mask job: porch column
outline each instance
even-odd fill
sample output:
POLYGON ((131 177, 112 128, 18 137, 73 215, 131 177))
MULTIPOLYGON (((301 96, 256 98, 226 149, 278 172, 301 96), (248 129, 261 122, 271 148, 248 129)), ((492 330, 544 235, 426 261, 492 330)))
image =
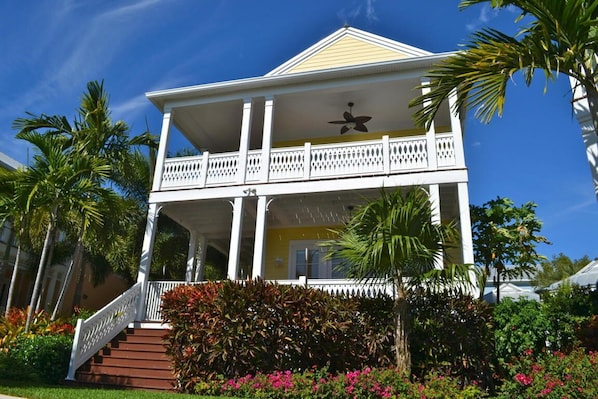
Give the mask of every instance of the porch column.
POLYGON ((460 219, 460 229, 462 244, 462 250, 463 262, 464 264, 473 265, 474 263, 472 233, 471 220, 469 204, 468 185, 464 182, 458 184, 458 196, 460 219))
POLYGON ((158 216, 160 208, 159 204, 151 203, 149 205, 145 232, 137 281, 142 283, 141 294, 138 304, 135 320, 140 322, 145 316, 145 303, 148 286, 148 282, 154 243, 157 227, 158 216))
POLYGON ((167 108, 164 113, 159 145, 158 152, 156 158, 156 162, 154 174, 153 178, 152 191, 157 191, 160 189, 164 167, 164 163, 167 155, 168 144, 170 136, 170 130, 172 123, 172 119, 174 115, 174 110, 167 108))
POLYGON ((266 242, 265 242, 267 215, 267 210, 268 198, 265 196, 258 196, 257 209, 255 234, 254 251, 253 259, 252 278, 263 277, 265 272, 264 268, 265 246, 266 242))
POLYGON ((242 234, 243 212, 243 206, 244 202, 243 197, 235 197, 233 204, 233 216, 230 241, 227 278, 231 280, 236 280, 238 275, 239 268, 240 252, 242 234))
POLYGON ((458 113, 452 111, 454 106, 456 102, 456 91, 452 91, 448 98, 449 106, 449 111, 451 118, 451 130, 453 134, 453 139, 455 155, 455 160, 456 166, 461 167, 465 167, 465 160, 463 142, 463 135, 461 121, 458 113))
MULTIPOLYGON (((441 224, 440 198, 439 184, 431 184, 428 189, 430 198, 430 202, 432 210, 432 224, 441 224)), ((438 259, 437 258, 435 266, 438 270, 443 268, 443 261, 444 253, 441 253, 442 256, 438 259)))
POLYGON ((185 282, 189 284, 192 280, 194 274, 194 270, 196 261, 197 241, 197 231, 190 231, 190 236, 189 241, 187 261, 187 265, 185 277, 185 282))
MULTIPOLYGON (((433 120, 429 128, 426 133, 427 150, 428 160, 428 170, 437 170, 437 157, 436 142, 436 138, 435 125, 433 120)), ((422 94, 426 94, 430 91, 430 87, 423 87, 422 90, 422 94)), ((422 85, 430 83, 430 80, 424 77, 421 81, 422 85)), ((428 105, 430 101, 426 101, 423 105, 424 106, 428 105)))
POLYGON ((198 251, 195 272, 194 281, 196 282, 204 280, 205 266, 206 261, 207 241, 207 237, 203 234, 199 236, 198 251))
POLYGON ((265 103, 263 131, 262 141, 261 168, 260 172, 261 174, 260 181, 264 182, 268 182, 269 172, 270 156, 271 152, 272 138, 273 114, 274 101, 273 97, 266 97, 265 103))
POLYGON ((244 99, 240 137, 239 150, 239 157, 237 181, 239 183, 245 183, 247 164, 250 134, 252 113, 252 104, 251 99, 244 99))

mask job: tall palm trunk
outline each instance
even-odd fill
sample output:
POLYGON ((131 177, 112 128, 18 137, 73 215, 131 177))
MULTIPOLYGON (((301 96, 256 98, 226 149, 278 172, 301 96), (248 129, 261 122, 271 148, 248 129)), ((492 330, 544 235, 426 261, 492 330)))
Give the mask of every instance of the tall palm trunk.
POLYGON ((410 313, 405 291, 402 282, 395 282, 396 291, 396 298, 394 303, 395 321, 395 345, 396 363, 397 371, 405 375, 410 376, 411 372, 411 358, 410 343, 411 321, 410 313))
POLYGON ((56 204, 51 212, 43 247, 42 253, 40 259, 33 291, 27 313, 25 328, 25 333, 29 332, 29 329, 33 313, 36 306, 39 294, 46 261, 50 248, 55 226, 55 220, 57 219, 58 207, 56 204))
POLYGON ((83 245, 82 238, 81 235, 77 242, 74 253, 72 258, 66 275, 62 285, 61 290, 53 311, 51 318, 51 320, 55 320, 58 314, 61 310, 64 299, 65 294, 68 287, 72 278, 73 270, 81 264, 81 259, 83 251, 83 245))
MULTIPOLYGON (((21 253, 21 244, 19 243, 17 247, 17 251, 14 264, 13 266, 13 270, 10 283, 9 288, 5 313, 5 316, 8 316, 9 311, 12 306, 12 299, 14 295, 14 289, 16 282, 20 261, 21 253)), ((10 245, 11 240, 8 244, 10 245)))

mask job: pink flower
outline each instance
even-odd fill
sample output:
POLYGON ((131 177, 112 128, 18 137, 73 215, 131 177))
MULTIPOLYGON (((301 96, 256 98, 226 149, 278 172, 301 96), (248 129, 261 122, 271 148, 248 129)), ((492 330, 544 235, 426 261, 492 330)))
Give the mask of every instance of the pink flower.
POLYGON ((533 377, 531 376, 526 376, 528 375, 521 373, 519 373, 515 375, 515 380, 525 386, 530 385, 533 380, 533 377))

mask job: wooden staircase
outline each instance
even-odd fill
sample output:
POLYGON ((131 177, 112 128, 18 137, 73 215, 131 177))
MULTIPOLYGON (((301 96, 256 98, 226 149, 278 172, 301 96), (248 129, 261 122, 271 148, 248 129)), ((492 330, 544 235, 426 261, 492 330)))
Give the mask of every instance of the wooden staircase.
POLYGON ((162 338, 165 333, 165 329, 128 328, 114 339, 98 353, 76 371, 76 385, 153 390, 172 390, 175 382, 171 369, 171 363, 165 353, 165 349, 162 343, 162 338))

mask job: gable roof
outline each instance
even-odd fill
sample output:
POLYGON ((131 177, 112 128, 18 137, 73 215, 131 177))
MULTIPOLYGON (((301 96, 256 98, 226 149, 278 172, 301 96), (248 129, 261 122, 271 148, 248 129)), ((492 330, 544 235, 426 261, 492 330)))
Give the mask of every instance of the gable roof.
POLYGON ((347 66, 397 60, 407 58, 432 55, 433 53, 351 27, 345 26, 310 47, 284 63, 268 73, 264 76, 275 76, 347 66))

